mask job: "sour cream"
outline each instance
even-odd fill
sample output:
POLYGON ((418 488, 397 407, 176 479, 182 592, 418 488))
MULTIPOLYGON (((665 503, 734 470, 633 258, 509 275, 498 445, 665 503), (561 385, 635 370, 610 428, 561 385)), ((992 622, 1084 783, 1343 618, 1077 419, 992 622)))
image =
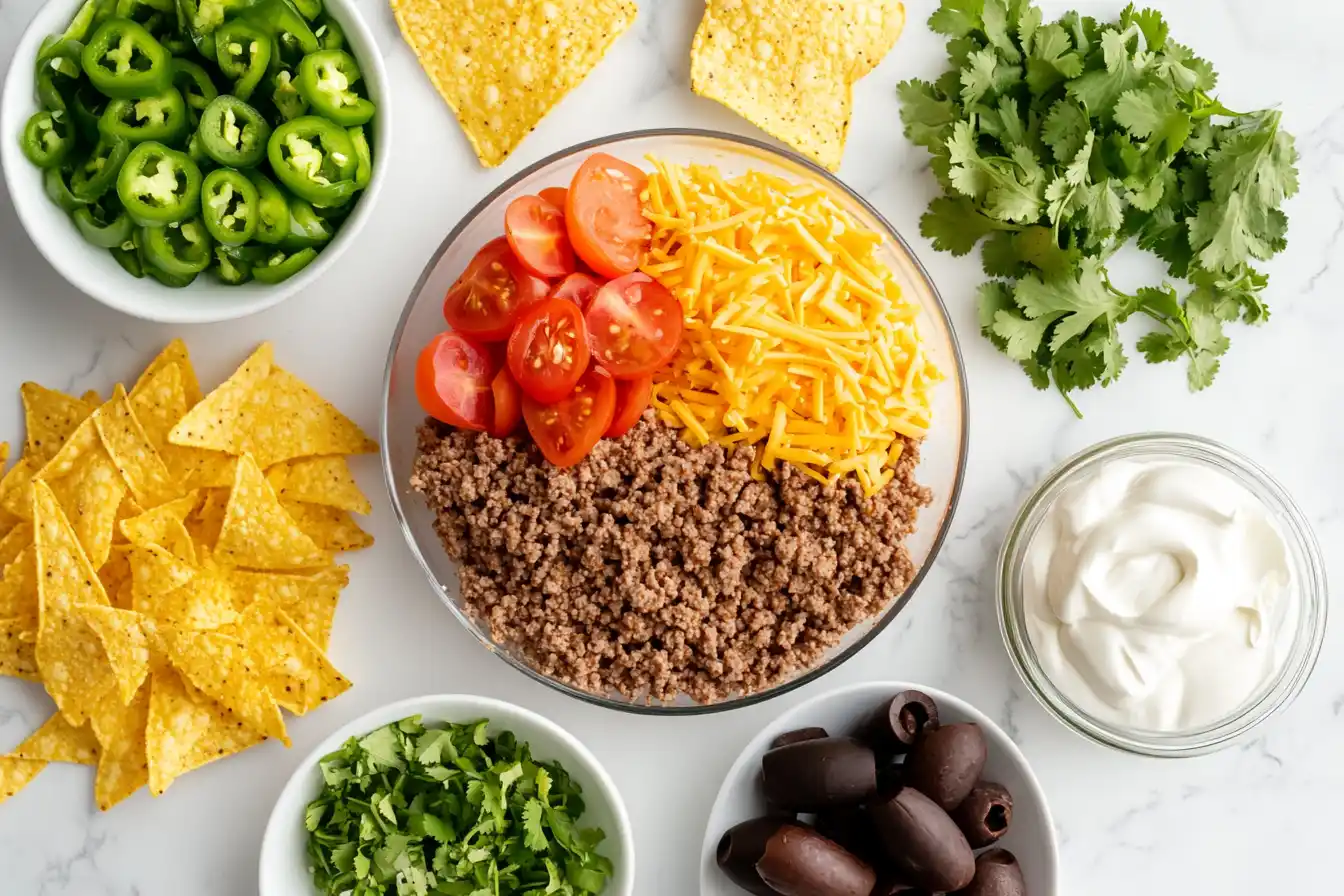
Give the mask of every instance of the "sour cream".
POLYGON ((1079 708, 1103 723, 1162 733, 1186 732, 1216 723, 1236 711, 1279 671, 1291 647, 1300 603, 1287 541, 1270 508, 1231 475, 1191 460, 1112 460, 1066 488, 1047 510, 1024 555, 1022 587, 1030 640, 1042 669, 1054 685, 1079 708))

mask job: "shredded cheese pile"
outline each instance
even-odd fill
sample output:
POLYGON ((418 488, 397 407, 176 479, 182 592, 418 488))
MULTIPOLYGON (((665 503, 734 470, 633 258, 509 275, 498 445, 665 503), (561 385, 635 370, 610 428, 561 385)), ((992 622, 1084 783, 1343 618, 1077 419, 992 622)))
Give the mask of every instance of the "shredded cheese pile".
POLYGON ((832 483, 845 474, 854 473, 869 496, 889 483, 906 439, 922 440, 930 424, 932 387, 942 375, 923 353, 916 321, 919 306, 904 299, 891 271, 874 256, 884 237, 859 226, 820 186, 793 183, 759 171, 726 181, 716 168, 650 159, 654 167, 645 196, 645 215, 654 225, 652 245, 642 270, 669 289, 681 302, 686 314, 685 338, 675 360, 657 375, 652 401, 662 419, 693 443, 756 444, 755 475, 779 461, 791 462, 814 479, 832 483))

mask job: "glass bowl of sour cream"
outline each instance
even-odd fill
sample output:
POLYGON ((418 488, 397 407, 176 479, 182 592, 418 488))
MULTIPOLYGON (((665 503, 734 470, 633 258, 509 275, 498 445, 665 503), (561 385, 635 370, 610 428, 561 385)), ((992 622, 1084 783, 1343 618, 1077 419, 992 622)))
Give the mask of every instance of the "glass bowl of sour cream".
POLYGON ((1302 689, 1318 658, 1326 626, 1328 596, 1322 552, 1306 519, 1284 488, 1252 460, 1215 442, 1191 435, 1155 433, 1122 437, 1095 445, 1059 465, 1029 496, 1014 522, 999 556, 998 599, 1001 629, 1012 661, 1028 688, 1051 714, 1083 736, 1123 751, 1161 757, 1194 756, 1226 747, 1290 703, 1302 689))

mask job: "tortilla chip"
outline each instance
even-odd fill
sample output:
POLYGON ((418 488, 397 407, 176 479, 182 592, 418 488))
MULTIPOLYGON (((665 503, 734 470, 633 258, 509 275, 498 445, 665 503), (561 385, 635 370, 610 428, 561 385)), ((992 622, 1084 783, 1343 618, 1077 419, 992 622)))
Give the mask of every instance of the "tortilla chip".
POLYGON ((166 595, 185 586, 195 578, 197 571, 194 566, 186 563, 159 545, 135 546, 129 552, 129 561, 132 575, 133 607, 137 612, 154 614, 152 608, 166 595))
POLYGON ((161 453, 167 444, 168 435, 174 425, 184 417, 190 405, 186 396, 179 367, 173 362, 145 372, 129 395, 129 402, 135 416, 140 422, 150 442, 161 453))
POLYGON ((178 368, 179 378, 188 407, 193 406, 202 400, 202 392, 186 344, 179 338, 170 342, 148 366, 135 383, 131 391, 132 398, 149 388, 148 383, 166 367, 174 366, 178 368))
POLYGON ((142 506, 151 507, 173 499, 180 493, 176 482, 133 412, 123 388, 118 384, 110 401, 93 413, 93 420, 103 445, 135 498, 142 506))
POLYGON ((8 676, 36 682, 41 682, 36 659, 36 630, 34 621, 29 618, 0 618, 0 676, 8 676))
POLYGON ((371 504, 359 488, 344 457, 337 455, 296 459, 275 465, 266 471, 267 478, 282 501, 297 501, 327 506, 365 515, 372 513, 371 504))
POLYGON ((563 97, 582 82, 636 17, 635 0, 550 0, 544 3, 516 3, 503 0, 393 0, 392 7, 401 30, 436 89, 455 113, 479 159, 488 167, 500 164, 563 97))
POLYGON ((3 575, 0 579, 0 618, 13 618, 31 620, 30 628, 36 631, 39 612, 39 604, 35 560, 35 548, 29 547, 5 567, 3 575))
POLYGON ((243 454, 250 447, 247 411, 257 389, 271 372, 273 357, 271 343, 263 343, 225 382, 193 407, 173 428, 169 434, 169 442, 176 445, 196 447, 233 454, 243 454))
POLYGON ((13 465, 0 481, 0 507, 12 517, 23 520, 31 520, 31 481, 35 466, 33 461, 27 457, 23 457, 13 465))
POLYGON ((199 492, 193 491, 178 499, 160 505, 135 517, 120 521, 120 528, 130 543, 140 546, 158 545, 165 548, 185 562, 195 564, 197 560, 195 549, 184 523, 190 513, 196 508, 200 497, 199 492))
POLYGON ((110 552, 108 560, 97 572, 112 606, 122 609, 131 609, 133 590, 133 572, 130 561, 131 545, 114 545, 110 552))
MULTIPOLYGON (((103 715, 104 727, 99 735, 100 751, 95 782, 95 800, 100 810, 106 811, 131 795, 148 782, 148 763, 146 751, 146 731, 149 702, 149 686, 142 686, 128 705, 118 706, 103 715)), ((99 730, 96 718, 95 731, 99 730)))
POLYGON ((319 455, 336 455, 376 453, 379 447, 352 421, 301 380, 276 365, 256 392, 254 407, 250 413, 252 452, 262 469, 291 459, 319 455))
POLYGON ((87 765, 97 765, 99 751, 99 745, 90 725, 73 726, 57 711, 41 727, 21 743, 10 755, 14 757, 33 761, 69 763, 87 765))
POLYGON ((236 606, 245 609, 257 603, 265 604, 287 613, 319 648, 327 650, 331 628, 341 591, 349 583, 349 566, 338 566, 307 575, 302 575, 233 571, 230 576, 236 606))
POLYGON ((212 549, 217 545, 229 499, 230 489, 226 488, 205 489, 205 497, 199 509, 186 523, 187 529, 198 548, 212 549))
POLYGON ((297 715, 303 715, 350 688, 351 684, 332 664, 326 655, 290 616, 265 604, 256 603, 244 613, 238 626, 240 638, 246 642, 252 651, 259 672, 277 703, 283 708, 297 715))
POLYGON ((106 656, 115 674, 122 703, 129 703, 135 696, 149 673, 150 654, 148 640, 141 626, 141 614, 131 611, 93 605, 85 605, 77 608, 77 612, 99 637, 106 656))
POLYGON ((258 666, 247 645, 233 637, 214 631, 180 632, 169 639, 168 652, 169 660, 189 683, 233 712, 255 731, 266 736, 280 739, 287 747, 290 743, 280 711, 275 700, 258 674, 258 666))
POLYGON ((281 505, 252 457, 248 455, 239 460, 236 477, 214 553, 220 561, 237 566, 261 569, 288 569, 328 565, 332 556, 320 547, 297 526, 281 505))
POLYGON ((890 52, 903 32, 906 22, 906 11, 903 4, 897 0, 831 0, 832 7, 839 7, 828 17, 833 27, 827 37, 835 41, 841 49, 852 56, 852 80, 857 81, 871 72, 890 52))
POLYGON ((27 548, 33 543, 33 529, 30 522, 18 522, 0 541, 0 569, 11 563, 27 548))
POLYGON ((238 616, 229 582, 219 570, 198 570, 193 580, 179 588, 137 601, 136 610, 151 616, 173 629, 212 630, 234 623, 238 616))
POLYGON ((296 502, 282 501, 282 506, 302 531, 306 534, 322 549, 332 551, 348 551, 366 548, 374 544, 373 537, 361 529, 348 512, 332 507, 296 502))
POLYGON ((0 804, 15 795, 25 787, 46 767, 47 763, 4 756, 0 756, 0 804))
POLYGON ((41 386, 27 381, 20 388, 24 409, 27 437, 25 455, 39 465, 51 459, 85 419, 93 412, 97 405, 41 386))
POLYGON ((126 490, 126 484, 99 437, 94 419, 83 422, 58 453, 35 474, 34 481, 40 480, 49 484, 94 568, 101 567, 108 557, 116 520, 126 490))
POLYGON ((176 778, 209 762, 231 755, 263 741, 263 737, 245 726, 232 712, 184 683, 179 675, 169 667, 154 671, 152 676, 150 709, 146 735, 150 791, 156 796, 160 796, 176 778))
POLYGON ((70 723, 79 726, 116 690, 116 677, 105 656, 99 637, 75 611, 81 605, 109 606, 109 602, 101 584, 52 491, 45 482, 34 482, 34 503, 36 542, 36 570, 38 586, 40 623, 37 637, 36 658, 45 688, 70 723))

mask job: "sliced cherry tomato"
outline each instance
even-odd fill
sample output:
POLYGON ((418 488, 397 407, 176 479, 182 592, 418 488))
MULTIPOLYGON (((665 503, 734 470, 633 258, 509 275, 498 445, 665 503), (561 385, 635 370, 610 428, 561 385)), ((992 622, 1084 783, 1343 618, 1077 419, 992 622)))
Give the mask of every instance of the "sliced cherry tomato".
POLYGON ((604 435, 609 438, 618 438, 630 430, 638 421, 650 402, 652 387, 652 377, 646 375, 637 378, 617 381, 616 405, 613 419, 604 435))
POLYGON ((521 310, 548 294, 549 284, 527 272, 513 255, 506 238, 500 237, 487 243, 470 262, 464 272, 447 292, 444 305, 444 318, 453 329, 486 341, 498 341, 507 339, 521 310))
POLYGON ((523 401, 523 415, 529 432, 546 459, 556 467, 569 467, 579 462, 590 452, 610 426, 614 413, 616 401, 616 386, 611 377, 599 369, 591 368, 583 375, 570 393, 559 401, 552 403, 539 402, 525 395, 523 401))
POLYGON ((552 292, 550 297, 572 301, 585 311, 592 299, 602 287, 602 282, 586 273, 579 272, 568 275, 552 292))
POLYGON ((611 281, 602 287, 590 303, 585 314, 593 359, 616 378, 631 378, 651 373, 671 359, 677 350, 684 326, 681 304, 670 292, 645 274, 636 272, 611 281))
POLYGON ((508 342, 507 365, 517 383, 528 396, 541 403, 554 402, 568 395, 588 367, 590 353, 582 310, 571 301, 549 298, 525 310, 508 342))
POLYGON ((497 367, 485 346, 455 330, 437 335, 422 351, 416 366, 416 391, 419 402, 428 414, 439 421, 461 428, 482 431, 493 421, 491 386, 497 367))
POLYGON ((514 200, 507 208, 505 216, 505 229, 508 242, 519 262, 532 274, 547 279, 558 279, 576 270, 576 263, 565 225, 563 207, 557 207, 537 196, 527 195, 514 200))
POLYGON ((640 195, 647 183, 647 175, 640 169, 606 153, 595 153, 582 163, 575 176, 568 193, 564 218, 573 249, 593 271, 606 277, 616 277, 635 271, 642 260, 651 238, 651 223, 643 215, 640 195))
POLYGON ((538 194, 541 198, 563 212, 566 206, 568 189, 564 187, 548 187, 539 191, 538 194))
POLYGON ((501 367, 492 381, 491 388, 493 399, 493 418, 488 432, 493 436, 502 439, 516 431, 522 419, 522 392, 507 367, 501 367))

